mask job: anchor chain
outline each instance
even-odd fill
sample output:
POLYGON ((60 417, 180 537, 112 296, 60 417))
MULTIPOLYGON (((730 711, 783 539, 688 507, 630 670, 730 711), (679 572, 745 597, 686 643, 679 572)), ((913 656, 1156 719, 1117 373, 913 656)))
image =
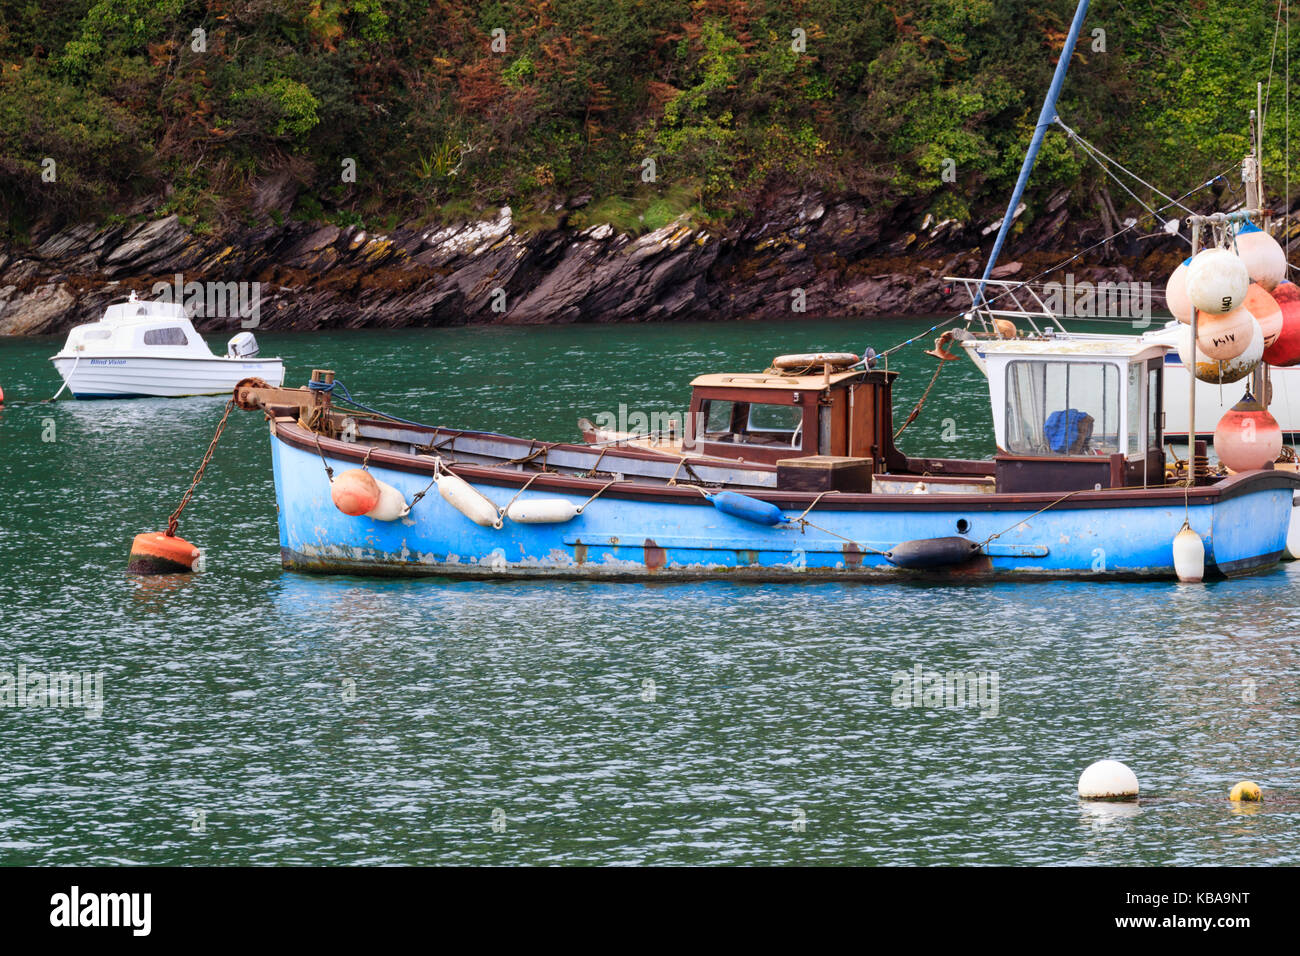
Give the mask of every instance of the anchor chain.
POLYGON ((175 511, 171 514, 165 534, 168 537, 175 537, 180 515, 189 502, 195 490, 202 478, 205 470, 212 458, 219 439, 227 423, 231 410, 237 405, 232 397, 226 404, 225 411, 205 454, 188 488, 175 511))

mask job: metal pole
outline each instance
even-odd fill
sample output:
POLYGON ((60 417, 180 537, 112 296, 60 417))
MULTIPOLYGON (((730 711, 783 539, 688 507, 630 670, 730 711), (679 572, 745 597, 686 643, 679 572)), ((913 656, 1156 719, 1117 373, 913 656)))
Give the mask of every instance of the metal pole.
MULTIPOLYGON (((1262 147, 1264 116, 1262 106, 1263 100, 1262 83, 1257 82, 1257 103, 1254 150, 1255 154, 1255 168, 1260 209, 1264 211, 1264 185, 1262 157, 1262 147)), ((1262 228, 1267 228, 1266 220, 1260 224, 1262 228)), ((1267 219, 1262 212, 1261 219, 1267 219)))
POLYGON ((984 288, 997 261, 1034 163, 1046 130, 1056 117, 1055 107, 1089 4, 1090 0, 1080 0, 1058 61, 1052 81, 1042 107, 1016 184, 980 282, 974 305, 976 309, 985 303, 984 288))
MULTIPOLYGON (((1255 126, 1255 145, 1256 204, 1260 212, 1260 227, 1267 232, 1269 225, 1269 220, 1265 198, 1262 156, 1263 130, 1265 118, 1263 112, 1263 84, 1257 81, 1257 120, 1255 126)), ((1251 394, 1267 408, 1269 403, 1268 388, 1268 367, 1262 359, 1251 374, 1251 394)))
MULTIPOLYGON (((1189 452, 1189 484, 1194 477, 1195 473, 1196 415, 1195 406, 1198 316, 1199 310, 1193 306, 1190 325, 1191 345, 1189 350, 1190 360, 1188 369, 1189 379, 1188 430, 1189 452)), ((1193 259, 1200 250, 1200 241, 1201 225, 1197 217, 1192 217, 1191 252, 1193 259)))

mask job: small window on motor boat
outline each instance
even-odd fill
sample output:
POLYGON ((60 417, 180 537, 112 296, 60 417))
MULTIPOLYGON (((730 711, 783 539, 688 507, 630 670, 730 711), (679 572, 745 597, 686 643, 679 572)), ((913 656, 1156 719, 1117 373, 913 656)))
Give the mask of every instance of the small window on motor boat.
POLYGON ((144 333, 143 341, 145 345, 157 345, 184 346, 189 343, 184 332, 180 327, 169 327, 149 330, 144 333))
POLYGON ((1012 361, 1007 368, 1007 451, 1012 454, 1040 456, 1063 455, 1107 455, 1122 450, 1120 430, 1120 372, 1113 364, 1070 361, 1012 361))

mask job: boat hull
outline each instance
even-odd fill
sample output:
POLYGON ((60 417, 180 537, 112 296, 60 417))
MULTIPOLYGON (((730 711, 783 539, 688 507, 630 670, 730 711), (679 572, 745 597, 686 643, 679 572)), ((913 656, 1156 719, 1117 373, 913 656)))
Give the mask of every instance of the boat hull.
MULTIPOLYGON (((1297 479, 1285 473, 1255 472, 1230 478, 1215 490, 1195 489, 1185 510, 1182 493, 1135 491, 1125 498, 1089 491, 1068 498, 1014 495, 855 495, 816 504, 804 525, 764 526, 720 512, 701 496, 674 489, 612 490, 589 502, 574 520, 556 524, 522 524, 506 519, 499 528, 477 526, 431 489, 432 460, 409 456, 410 462, 394 467, 377 454, 368 464, 374 477, 399 489, 409 503, 421 490, 429 490, 404 519, 388 522, 344 515, 334 507, 320 453, 304 442, 287 442, 277 431, 294 427, 277 422, 271 438, 283 566, 301 572, 498 578, 579 578, 656 580, 733 579, 772 581, 1028 578, 1174 578, 1172 542, 1187 515, 1205 544, 1208 575, 1236 575, 1274 566, 1283 553, 1297 479), (895 567, 884 553, 905 541, 957 535, 985 544, 971 560, 945 569, 918 571, 895 567)), ((581 506, 593 492, 521 487, 520 473, 461 468, 457 471, 500 508, 518 500, 562 498, 581 506)), ((365 447, 339 454, 337 442, 324 455, 335 472, 359 466, 365 447)), ((808 505, 782 507, 794 519, 808 505)), ((780 494, 763 496, 780 504, 780 494)))
POLYGON ((80 357, 59 355, 50 359, 73 396, 78 399, 115 399, 141 397, 184 397, 202 395, 228 394, 239 381, 252 377, 260 378, 272 386, 281 386, 284 378, 284 368, 281 359, 242 359, 217 357, 199 358, 165 357, 80 357))

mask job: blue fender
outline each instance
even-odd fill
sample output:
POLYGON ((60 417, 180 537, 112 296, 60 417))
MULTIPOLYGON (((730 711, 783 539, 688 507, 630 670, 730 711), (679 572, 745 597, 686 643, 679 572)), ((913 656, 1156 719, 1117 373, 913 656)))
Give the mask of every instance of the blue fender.
POLYGON ((774 505, 746 495, 729 491, 725 491, 714 495, 707 496, 709 501, 721 512, 754 523, 771 526, 779 524, 786 520, 781 510, 774 505))

